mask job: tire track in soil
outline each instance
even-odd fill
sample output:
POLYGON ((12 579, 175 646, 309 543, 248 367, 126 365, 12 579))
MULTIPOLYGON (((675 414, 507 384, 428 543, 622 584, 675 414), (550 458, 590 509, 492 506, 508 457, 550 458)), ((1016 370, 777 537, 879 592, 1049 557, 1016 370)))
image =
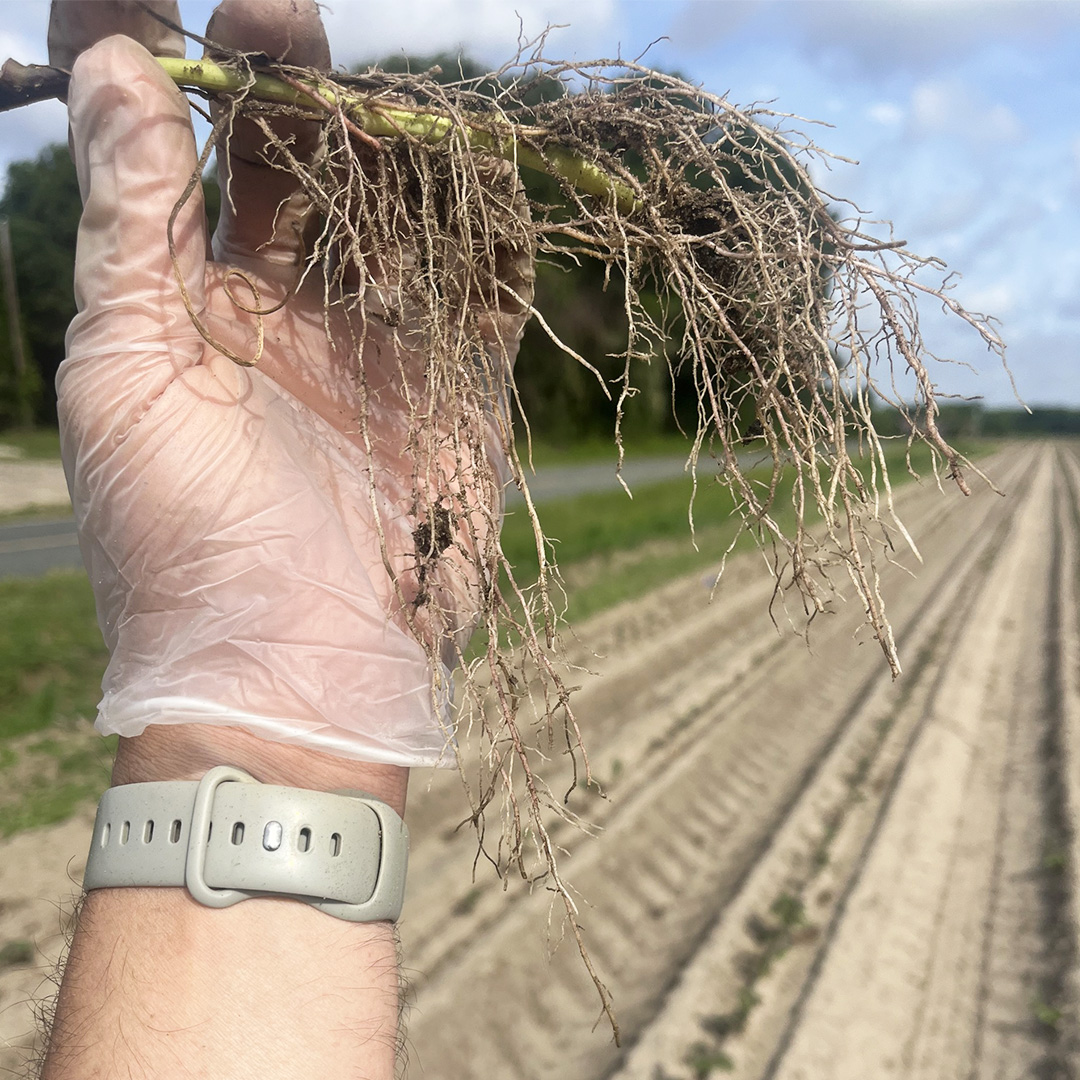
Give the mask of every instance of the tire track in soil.
POLYGON ((1058 971, 1062 996, 1068 1007, 1061 1026, 1062 1038, 1058 1050, 1072 1065, 1074 1073, 1080 1057, 1080 443, 1072 441, 1060 450, 1068 496, 1066 508, 1059 519, 1061 573, 1054 597, 1058 611, 1056 664, 1059 681, 1058 750, 1060 754, 1058 771, 1061 787, 1061 803, 1058 822, 1061 833, 1061 852, 1065 867, 1062 884, 1065 899, 1058 918, 1071 935, 1069 957, 1058 971))
POLYGON ((1071 830, 1065 780, 1065 696, 1063 655, 1072 632, 1065 625, 1064 593, 1077 514, 1077 491, 1069 480, 1070 455, 1060 447, 1055 453, 1051 509, 1043 570, 1036 569, 1036 590, 1029 604, 1037 631, 1013 665, 1011 691, 1013 699, 1005 773, 999 798, 996 860, 991 888, 989 925, 983 939, 983 959, 975 1031, 972 1076, 1001 1079, 1024 1075, 1041 1078, 1069 1077, 1075 1074, 1067 1045, 1068 977, 1075 960, 1076 929, 1069 912, 1068 844, 1071 830))
MULTIPOLYGON (((800 642, 742 628, 742 641, 769 640, 771 648, 725 693, 723 689, 667 740, 675 753, 644 743, 661 761, 645 779, 628 769, 635 787, 606 814, 606 831, 599 840, 578 841, 566 871, 590 905, 582 918, 593 955, 615 993, 624 1030, 631 1045, 655 1020, 679 978, 780 831, 822 765, 841 742, 865 743, 873 698, 896 701, 899 692, 882 677, 878 656, 851 647, 852 617, 827 619, 810 652, 800 642)), ((471 920, 466 912, 457 933, 473 944, 421 986, 411 1027, 414 1056, 426 1076, 598 1077, 611 1075, 627 1058, 593 1027, 596 1004, 575 953, 564 943, 548 963, 536 931, 544 922, 547 898, 522 894, 500 912, 485 911, 474 934, 460 932, 471 920)), ((972 501, 965 515, 936 513, 937 527, 921 540, 936 572, 925 572, 897 596, 893 614, 909 654, 931 635, 936 620, 926 613, 933 596, 978 588, 991 569, 981 565, 958 572, 976 549, 1014 520, 1014 506, 989 495, 972 501)), ((612 738, 633 740, 643 726, 655 732, 664 700, 653 709, 616 712, 623 726, 612 738)), ((820 808, 835 803, 846 788, 841 777, 831 776, 813 796, 820 808)), ((651 679, 647 652, 641 650, 636 691, 622 683, 621 694, 631 701, 651 679)), ((906 497, 920 515, 935 515, 924 491, 906 497)), ((807 846, 820 830, 821 814, 802 824, 807 846)), ((1012 465, 1017 479, 1031 470, 1034 450, 1012 465)), ((709 671, 724 668, 713 659, 709 671)))
MULTIPOLYGON (((956 653, 956 668, 971 665, 983 692, 970 700, 949 676, 936 696, 884 823, 845 903, 837 932, 780 1066, 766 1075, 797 1078, 814 1072, 823 1054, 835 1049, 835 1008, 839 1006, 837 980, 846 984, 849 1025, 837 1076, 868 1069, 873 1074, 929 1075, 934 1061, 948 1076, 968 1075, 961 1042, 970 1037, 970 1015, 977 996, 980 954, 972 925, 989 921, 985 900, 991 896, 997 814, 986 814, 1001 783, 1007 745, 1007 725, 979 723, 991 693, 998 638, 994 631, 1016 595, 988 588, 956 653), (864 1000, 860 1009, 851 1010, 852 979, 864 1000), (908 852, 901 866, 892 854, 897 850, 908 852), (881 896, 889 877, 893 896, 881 896), (936 842, 926 842, 931 829, 937 831, 936 842), (870 944, 865 938, 877 931, 879 940, 870 944), (949 872, 962 863, 964 873, 949 872)), ((1014 577, 1019 546, 1014 537, 1005 565, 1014 577)))

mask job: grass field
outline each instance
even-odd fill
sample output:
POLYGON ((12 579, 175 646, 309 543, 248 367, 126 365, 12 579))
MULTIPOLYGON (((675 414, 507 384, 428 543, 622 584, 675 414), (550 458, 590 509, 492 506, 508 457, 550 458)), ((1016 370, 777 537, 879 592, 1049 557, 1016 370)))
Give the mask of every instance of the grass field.
MULTIPOLYGON (((566 592, 567 618, 573 622, 644 593, 683 574, 717 568, 724 551, 734 543, 736 550, 751 546, 755 541, 734 514, 734 500, 725 486, 707 477, 704 463, 693 507, 694 533, 691 537, 688 517, 693 484, 689 477, 634 488, 632 499, 621 489, 543 503, 539 512, 553 555, 561 570, 566 592)), ((521 584, 535 579, 538 563, 534 537, 525 512, 508 514, 502 532, 502 547, 521 584)), ((904 446, 898 443, 888 454, 890 475, 894 488, 913 479, 904 466, 904 446)), ((794 523, 794 511, 781 486, 772 511, 775 519, 786 529, 794 523)), ((930 475, 930 453, 923 445, 912 451, 912 467, 923 477, 930 475)), ((996 443, 962 445, 961 450, 972 457, 991 453, 996 443)))
POLYGON ((100 682, 108 657, 97 625, 90 583, 82 572, 64 572, 30 580, 18 579, 0 580, 0 608, 6 615, 0 623, 0 836, 31 826, 63 820, 81 801, 99 794, 107 783, 111 739, 104 744, 90 726, 100 694, 100 682))
MULTIPOLYGON (((98 793, 107 783, 110 745, 101 743, 91 730, 107 655, 98 632, 89 582, 82 573, 55 573, 36 580, 0 580, 0 609, 6 613, 0 628, 0 835, 63 819, 82 800, 98 793)), ((746 547, 754 541, 733 516, 731 494, 714 482, 701 484, 695 505, 696 549, 690 536, 687 513, 692 484, 685 478, 638 488, 631 499, 622 490, 548 502, 541 507, 541 517, 561 569, 569 621, 577 621, 690 572, 713 572, 729 544, 746 547)), ((502 544, 520 582, 534 579, 537 565, 535 545, 526 515, 521 511, 507 515, 502 544)), ((896 484, 906 479, 899 447, 893 471, 896 484)), ((545 450, 537 457, 547 465, 558 459, 558 452, 545 450)), ((916 456, 915 467, 925 471, 929 458, 916 456)), ((586 449, 575 460, 590 460, 586 449)))
POLYGON ((0 446, 10 447, 20 452, 24 459, 40 460, 60 459, 59 434, 57 430, 48 428, 37 428, 33 429, 11 429, 0 432, 0 446))

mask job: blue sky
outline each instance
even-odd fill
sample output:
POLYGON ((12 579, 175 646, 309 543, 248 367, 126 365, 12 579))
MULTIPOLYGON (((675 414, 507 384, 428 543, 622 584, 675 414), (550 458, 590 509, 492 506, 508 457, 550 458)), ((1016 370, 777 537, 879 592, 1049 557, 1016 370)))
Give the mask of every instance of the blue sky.
MULTIPOLYGON (((777 109, 832 125, 812 129, 818 146, 860 162, 814 171, 828 192, 855 203, 871 217, 890 220, 915 252, 942 257, 961 276, 954 294, 965 305, 998 317, 1020 393, 1029 404, 1080 404, 1080 76, 1080 2, 1073 0, 547 0, 397 0, 392 4, 335 0, 327 5, 326 22, 336 62, 348 65, 395 51, 424 52, 460 47, 480 60, 498 66, 515 51, 520 26, 529 37, 554 24, 546 51, 551 58, 634 57, 651 45, 646 61, 681 73, 740 104, 771 100, 777 109)), ((974 339, 926 305, 923 321, 935 353, 979 368, 942 368, 936 377, 943 390, 1008 405, 1013 399, 1007 377, 974 339)), ((0 116, 0 167, 65 136, 63 109, 47 105, 0 116)), ((0 54, 25 61, 44 60, 47 4, 36 0, 0 0, 0 54)), ((201 31, 212 4, 180 1, 186 24, 201 31)))

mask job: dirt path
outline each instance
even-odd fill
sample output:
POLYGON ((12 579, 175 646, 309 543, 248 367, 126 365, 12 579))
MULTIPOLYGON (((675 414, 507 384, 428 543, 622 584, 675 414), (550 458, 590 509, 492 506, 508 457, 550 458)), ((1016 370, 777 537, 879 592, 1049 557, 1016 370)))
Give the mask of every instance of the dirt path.
POLYGON ((70 500, 62 465, 57 461, 13 460, 9 457, 0 455, 0 513, 36 507, 70 508, 70 500))
MULTIPOLYGON (((713 604, 700 580, 684 581, 593 621, 581 634, 602 656, 579 692, 578 710, 607 801, 582 793, 573 807, 603 828, 595 838, 564 828, 565 872, 580 893, 587 941, 616 1001, 624 1038, 615 1048, 571 942, 550 951, 560 927, 546 892, 469 876, 474 841, 464 829, 458 780, 443 773, 409 796, 414 849, 402 934, 413 1000, 409 1022, 411 1075, 435 1080, 666 1079, 731 1075, 754 1079, 1072 1077, 1076 1061, 1071 1014, 1076 990, 1077 834, 1071 823, 1080 798, 1080 638, 1075 601, 1080 564, 1080 463, 1069 446, 1034 445, 1012 449, 991 464, 1009 499, 984 491, 965 501, 927 486, 903 491, 904 516, 926 559, 916 578, 890 567, 884 582, 908 674, 895 685, 852 609, 815 622, 810 644, 776 631, 765 614, 771 587, 757 559, 736 560, 713 604)), ((63 867, 84 849, 77 823, 23 848, 0 844, 0 868, 30 858, 55 864, 33 887, 57 924, 54 899, 69 889, 63 867)), ((0 1035, 17 1040, 27 1030, 30 972, 0 972, 0 1035)), ((28 895, 11 874, 0 877, 0 921, 28 895)))

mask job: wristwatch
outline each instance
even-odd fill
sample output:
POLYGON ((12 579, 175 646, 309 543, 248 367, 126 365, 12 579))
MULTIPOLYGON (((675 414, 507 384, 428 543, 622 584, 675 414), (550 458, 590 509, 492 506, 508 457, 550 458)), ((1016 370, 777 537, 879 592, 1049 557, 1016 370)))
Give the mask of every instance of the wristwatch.
POLYGON ((401 912, 408 857, 408 830, 398 814, 387 804, 359 791, 324 792, 261 784, 240 768, 219 765, 198 781, 136 783, 109 788, 100 801, 84 878, 84 889, 145 886, 185 886, 194 899, 208 907, 225 907, 252 897, 288 897, 340 918, 356 922, 396 920, 401 912))

